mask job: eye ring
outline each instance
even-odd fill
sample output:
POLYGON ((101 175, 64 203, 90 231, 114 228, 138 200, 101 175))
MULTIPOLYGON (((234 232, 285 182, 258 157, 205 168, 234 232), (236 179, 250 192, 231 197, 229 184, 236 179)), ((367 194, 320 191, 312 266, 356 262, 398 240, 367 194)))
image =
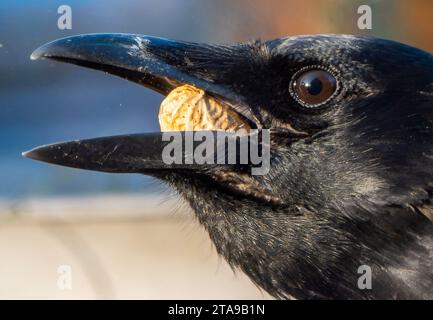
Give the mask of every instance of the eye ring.
POLYGON ((325 105, 339 93, 340 87, 340 83, 338 79, 338 73, 334 68, 326 67, 319 65, 312 65, 310 66, 304 67, 294 73, 291 79, 289 87, 289 91, 292 97, 303 107, 309 109, 316 109, 325 105), (315 81, 316 87, 319 83, 319 92, 313 92, 311 96, 310 94, 304 90, 317 90, 317 88, 306 86, 302 78, 303 77, 315 81), (301 89, 300 85, 301 81, 304 85, 301 89), (321 78, 318 84, 317 77, 321 78))

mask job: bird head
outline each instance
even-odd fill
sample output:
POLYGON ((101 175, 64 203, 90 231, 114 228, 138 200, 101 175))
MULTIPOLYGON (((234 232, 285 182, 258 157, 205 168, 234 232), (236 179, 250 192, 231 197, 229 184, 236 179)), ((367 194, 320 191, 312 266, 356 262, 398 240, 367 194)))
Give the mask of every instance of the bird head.
MULTIPOLYGON (((162 161, 163 149, 168 145, 160 133, 154 133, 98 138, 43 146, 24 153, 28 157, 64 166, 117 173, 142 173, 156 177, 170 184, 190 203, 200 221, 208 231, 217 249, 233 266, 241 268, 258 284, 277 297, 330 297, 337 291, 350 297, 362 297, 367 294, 356 289, 357 265, 370 264, 380 270, 383 266, 379 255, 386 255, 393 262, 393 239, 402 225, 414 231, 425 219, 420 215, 404 216, 389 213, 392 207, 405 208, 421 205, 430 198, 429 190, 432 181, 433 59, 431 55, 418 49, 388 40, 344 35, 319 35, 282 38, 265 42, 257 41, 243 44, 219 45, 188 43, 147 36, 123 34, 93 34, 65 38, 43 45, 32 54, 32 59, 46 58, 104 71, 137 83, 167 96, 165 103, 185 117, 188 107, 181 111, 182 88, 193 91, 191 100, 198 95, 204 104, 215 103, 217 110, 204 120, 207 124, 195 126, 192 119, 183 120, 181 128, 206 129, 213 135, 227 127, 220 120, 226 115, 235 128, 248 128, 248 136, 268 130, 270 134, 270 169, 263 174, 252 175, 252 163, 174 165, 162 161)), ((378 296, 385 296, 378 284, 378 296)), ((180 135, 185 139, 189 130, 180 135)))

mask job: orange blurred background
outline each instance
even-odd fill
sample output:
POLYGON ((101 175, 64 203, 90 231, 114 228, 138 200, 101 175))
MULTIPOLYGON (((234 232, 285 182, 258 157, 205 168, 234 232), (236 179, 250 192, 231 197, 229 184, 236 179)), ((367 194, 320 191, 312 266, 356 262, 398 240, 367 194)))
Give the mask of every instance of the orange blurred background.
MULTIPOLYGON (((232 36, 234 41, 256 38, 269 39, 289 35, 329 33, 361 34, 392 39, 409 44, 433 52, 433 0, 379 0, 373 1, 349 0, 306 0, 302 1, 272 0, 265 1, 259 0, 240 0, 236 1, 224 0, 224 7, 230 8, 225 10, 227 15, 223 21, 224 25, 221 29, 227 29, 227 23, 233 30, 232 36), (357 11, 358 7, 364 4, 369 5, 372 10, 372 30, 359 30, 357 26, 358 15, 357 11)), ((213 8, 217 10, 217 5, 212 3, 213 8)))

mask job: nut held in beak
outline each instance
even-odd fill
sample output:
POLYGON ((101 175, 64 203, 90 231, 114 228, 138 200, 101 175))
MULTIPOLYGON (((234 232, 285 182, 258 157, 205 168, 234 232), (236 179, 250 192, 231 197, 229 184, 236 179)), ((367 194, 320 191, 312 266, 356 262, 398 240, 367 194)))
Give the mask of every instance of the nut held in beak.
POLYGON ((235 111, 223 102, 209 95, 204 91, 190 85, 183 85, 172 90, 162 102, 159 113, 159 120, 161 131, 197 131, 201 130, 228 131, 233 132, 242 129, 249 131, 251 128, 247 121, 235 111))

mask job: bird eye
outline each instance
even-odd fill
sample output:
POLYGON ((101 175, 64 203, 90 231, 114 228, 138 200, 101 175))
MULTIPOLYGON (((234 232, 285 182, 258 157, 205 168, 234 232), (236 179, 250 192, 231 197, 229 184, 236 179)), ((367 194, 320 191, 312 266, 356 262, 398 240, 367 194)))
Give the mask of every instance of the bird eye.
POLYGON ((320 106, 328 101, 336 91, 337 87, 337 80, 330 72, 319 69, 310 69, 302 72, 302 70, 295 75, 292 81, 290 90, 295 99, 302 105, 309 108, 320 106))

